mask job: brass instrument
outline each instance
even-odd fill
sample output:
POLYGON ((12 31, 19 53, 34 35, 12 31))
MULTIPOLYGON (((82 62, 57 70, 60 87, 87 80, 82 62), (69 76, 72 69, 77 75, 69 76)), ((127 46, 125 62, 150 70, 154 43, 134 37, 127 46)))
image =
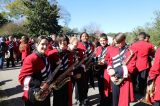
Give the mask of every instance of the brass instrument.
POLYGON ((70 75, 70 74, 72 71, 72 69, 73 71, 76 65, 77 63, 78 65, 78 61, 77 61, 69 67, 66 71, 59 76, 58 77, 56 80, 51 83, 51 87, 56 90, 58 90, 69 81, 71 80, 70 75))
POLYGON ((76 68, 80 66, 83 62, 89 59, 94 55, 92 54, 88 55, 90 56, 83 58, 79 63, 78 59, 76 62, 75 60, 75 63, 70 66, 67 70, 68 71, 66 71, 59 76, 56 80, 52 82, 51 87, 52 85, 53 89, 58 90, 69 81, 71 80, 70 76, 69 76, 72 71, 76 68))
MULTIPOLYGON (((134 54, 132 50, 128 49, 130 53, 130 55, 127 59, 126 61, 122 62, 122 67, 124 65, 125 66, 129 63, 132 58, 134 54)), ((118 78, 118 80, 116 81, 111 81, 116 85, 120 85, 123 81, 125 78, 118 78)))
MULTIPOLYGON (((51 74, 45 82, 47 87, 45 88, 47 89, 43 89, 39 88, 41 89, 37 92, 34 92, 35 99, 38 101, 44 101, 48 95, 49 95, 52 90, 51 81, 52 83, 53 79, 60 68, 61 66, 61 61, 59 61, 58 64, 59 64, 51 74)), ((43 86, 43 83, 42 84, 43 86)))
POLYGON ((86 70, 88 70, 92 64, 89 63, 93 60, 92 59, 95 55, 95 53, 93 51, 87 58, 86 60, 88 61, 85 62, 86 66, 86 70))
POLYGON ((55 80, 53 82, 53 79, 60 68, 61 66, 61 65, 60 63, 52 73, 45 83, 47 83, 46 86, 47 86, 46 89, 41 89, 37 92, 34 92, 35 99, 38 101, 44 101, 46 98, 50 93, 53 89, 58 90, 69 81, 71 80, 70 75, 70 74, 74 68, 79 67, 83 62, 87 60, 93 56, 93 54, 88 57, 83 58, 80 62, 78 60, 73 64, 63 73, 55 80))
POLYGON ((140 100, 142 102, 149 105, 152 105, 151 100, 152 96, 153 97, 155 89, 155 81, 152 81, 150 85, 147 86, 145 97, 140 100))
POLYGON ((104 61, 105 61, 104 58, 99 59, 98 61, 94 62, 93 67, 92 65, 92 69, 96 72, 98 72, 101 67, 104 67, 104 65, 107 66, 105 64, 103 65, 99 65, 99 62, 104 61))

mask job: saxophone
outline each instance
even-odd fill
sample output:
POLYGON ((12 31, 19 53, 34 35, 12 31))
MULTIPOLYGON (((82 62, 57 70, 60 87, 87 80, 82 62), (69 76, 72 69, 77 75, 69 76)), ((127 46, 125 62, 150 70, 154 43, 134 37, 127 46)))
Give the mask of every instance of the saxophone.
POLYGON ((40 84, 46 86, 46 88, 45 89, 41 89, 40 87, 40 90, 38 92, 34 92, 34 96, 37 101, 44 101, 48 95, 49 95, 52 90, 51 81, 52 83, 53 79, 60 68, 61 66, 61 61, 59 61, 58 64, 59 64, 55 69, 50 75, 46 81, 42 82, 42 84, 40 84))
MULTIPOLYGON (((125 66, 129 63, 132 58, 134 54, 132 50, 128 49, 130 53, 130 55, 127 59, 126 61, 122 62, 122 67, 124 65, 125 66)), ((119 85, 123 82, 125 78, 118 78, 118 81, 114 81, 112 82, 116 85, 119 85)))
POLYGON ((63 73, 54 81, 53 81, 51 85, 53 89, 58 90, 69 81, 71 80, 70 75, 71 72, 78 67, 84 62, 87 60, 89 60, 87 62, 93 57, 93 53, 91 54, 87 57, 84 58, 79 62, 77 57, 76 60, 74 64, 73 64, 63 73))
POLYGON ((70 75, 71 73, 74 69, 76 65, 77 63, 78 65, 78 61, 74 61, 76 62, 70 66, 66 71, 59 76, 58 77, 58 78, 51 83, 51 87, 56 90, 58 90, 69 81, 71 80, 70 75))
POLYGON ((150 85, 147 86, 145 97, 143 97, 140 101, 146 104, 151 105, 152 105, 151 100, 152 96, 153 98, 155 87, 155 81, 153 80, 150 85))
POLYGON ((93 57, 95 56, 95 52, 92 52, 87 58, 85 61, 87 62, 85 62, 86 66, 86 70, 88 70, 89 69, 91 65, 94 65, 89 63, 91 62, 93 57))

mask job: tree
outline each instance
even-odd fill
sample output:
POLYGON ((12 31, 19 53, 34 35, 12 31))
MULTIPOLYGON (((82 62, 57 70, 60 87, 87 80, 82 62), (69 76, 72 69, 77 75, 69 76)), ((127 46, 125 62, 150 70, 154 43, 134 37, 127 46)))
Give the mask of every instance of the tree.
POLYGON ((82 30, 83 32, 87 32, 88 34, 93 35, 96 33, 99 33, 103 31, 100 30, 100 26, 98 24, 94 23, 90 23, 89 25, 84 26, 82 30))
POLYGON ((25 26, 28 31, 29 35, 35 36, 44 35, 49 35, 51 33, 56 33, 56 34, 60 31, 61 27, 58 23, 59 16, 58 14, 59 10, 56 0, 52 5, 46 0, 15 0, 15 1, 10 3, 7 7, 8 10, 10 11, 8 15, 12 17, 15 16, 13 17, 19 18, 24 17, 26 19, 25 24, 25 26))
POLYGON ((70 14, 64 7, 60 6, 59 5, 60 11, 59 10, 60 21, 63 21, 61 22, 65 25, 63 26, 68 26, 68 23, 69 25, 71 15, 70 14))
POLYGON ((0 27, 1 27, 5 24, 9 22, 10 21, 6 19, 6 17, 5 19, 1 13, 0 14, 0 27))
POLYGON ((155 21, 153 23, 154 28, 160 33, 160 11, 155 11, 154 13, 155 17, 155 21))
POLYGON ((19 33, 26 34, 27 34, 26 31, 27 30, 23 27, 24 26, 20 24, 18 25, 14 23, 8 23, 4 25, 0 28, 0 35, 19 35, 19 33))
POLYGON ((58 18, 59 18, 58 14, 59 8, 58 10, 57 4, 53 4, 52 7, 47 0, 35 0, 34 4, 33 2, 24 2, 26 6, 27 7, 31 10, 30 14, 31 15, 27 17, 28 22, 27 26, 26 24, 28 31, 29 29, 30 34, 35 35, 39 35, 43 34, 48 35, 51 33, 55 33, 56 34, 60 31, 61 27, 61 26, 58 25, 58 18))

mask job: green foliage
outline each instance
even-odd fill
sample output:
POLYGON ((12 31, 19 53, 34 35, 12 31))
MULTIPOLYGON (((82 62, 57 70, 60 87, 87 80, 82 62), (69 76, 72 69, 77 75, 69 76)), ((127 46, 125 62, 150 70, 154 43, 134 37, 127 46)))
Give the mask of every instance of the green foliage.
POLYGON ((4 17, 3 16, 0 12, 0 27, 1 27, 5 24, 9 22, 9 20, 8 20, 4 17))
POLYGON ((144 26, 142 27, 138 27, 135 29, 134 29, 133 33, 135 33, 135 35, 138 35, 139 32, 143 31, 149 34, 150 35, 150 39, 151 43, 152 43, 158 47, 160 46, 160 11, 156 11, 154 12, 155 18, 154 16, 154 21, 150 23, 148 23, 144 26))
POLYGON ((30 12, 29 16, 27 16, 28 24, 26 26, 28 30, 29 33, 34 36, 43 35, 48 35, 52 33, 56 33, 57 34, 60 30, 61 26, 58 25, 58 17, 59 19, 58 12, 59 10, 56 4, 54 4, 51 6, 47 0, 36 0, 33 2, 24 1, 25 6, 29 8, 30 12))
POLYGON ((5 24, 2 28, 1 26, 0 33, 0 35, 8 36, 9 35, 15 35, 26 34, 27 33, 25 27, 24 29, 23 25, 19 25, 12 23, 7 23, 9 24, 5 24))
POLYGON ((134 43, 137 39, 135 38, 137 38, 137 34, 132 32, 130 33, 125 33, 126 37, 126 41, 129 45, 130 44, 134 43))
POLYGON ((4 14, 10 18, 13 18, 18 19, 24 16, 27 16, 29 13, 30 12, 28 8, 24 5, 23 0, 14 0, 14 2, 7 3, 9 4, 6 6, 7 11, 8 10, 10 11, 8 12, 7 12, 4 14))
POLYGON ((59 9, 56 2, 51 5, 47 0, 14 0, 16 1, 12 2, 8 5, 7 4, 7 8, 9 11, 8 16, 12 17, 17 18, 25 17, 26 21, 24 22, 26 22, 24 26, 25 26, 29 35, 34 36, 44 35, 48 35, 52 33, 56 33, 56 34, 60 31, 61 27, 58 23, 59 15, 58 16, 59 9))
POLYGON ((75 28, 72 29, 66 26, 63 26, 63 28, 61 28, 61 30, 59 34, 70 35, 68 36, 77 35, 78 34, 78 30, 79 29, 75 28))

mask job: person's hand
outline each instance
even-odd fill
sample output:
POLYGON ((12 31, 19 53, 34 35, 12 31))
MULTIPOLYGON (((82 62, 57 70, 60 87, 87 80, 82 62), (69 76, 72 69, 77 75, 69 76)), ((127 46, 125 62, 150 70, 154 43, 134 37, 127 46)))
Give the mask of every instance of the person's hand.
POLYGON ((74 78, 79 79, 81 78, 81 74, 78 74, 74 75, 74 78))
POLYGON ((107 71, 110 76, 116 75, 115 74, 115 70, 111 68, 112 69, 110 69, 107 71))
POLYGON ((98 65, 104 65, 104 63, 100 61, 99 60, 98 65))
POLYGON ((48 83, 44 82, 43 81, 40 87, 41 89, 46 90, 50 87, 49 86, 48 83))
POLYGON ((117 82, 118 80, 119 79, 115 76, 111 76, 111 81, 113 82, 117 82))
POLYGON ((104 59, 100 61, 98 61, 98 65, 104 65, 105 64, 105 60, 104 59))

